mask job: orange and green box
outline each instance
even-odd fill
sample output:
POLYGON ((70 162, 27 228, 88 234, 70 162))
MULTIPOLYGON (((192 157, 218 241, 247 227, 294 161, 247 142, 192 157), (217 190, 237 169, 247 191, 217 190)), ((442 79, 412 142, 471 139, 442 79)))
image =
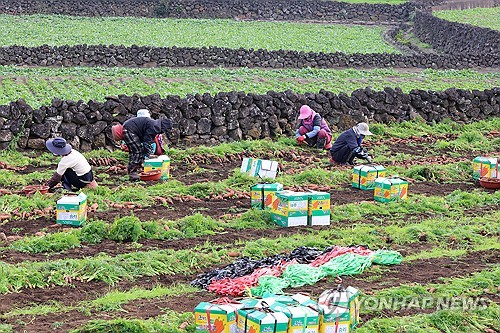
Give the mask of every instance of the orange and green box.
POLYGON ((155 170, 161 170, 162 172, 161 179, 165 180, 169 178, 170 166, 170 159, 167 155, 162 155, 155 158, 150 159, 146 159, 144 162, 144 170, 145 172, 155 170))
POLYGON ((499 177, 498 172, 498 161, 496 158, 492 158, 480 156, 474 158, 472 166, 473 168, 473 179, 478 180, 483 177, 494 178, 499 177))
POLYGON ((78 194, 80 195, 74 196, 64 196, 59 199, 56 203, 56 223, 61 224, 77 226, 81 226, 87 219, 87 196, 83 193, 78 194))
POLYGON ((271 219, 277 224, 284 227, 301 226, 307 225, 308 221, 308 210, 309 194, 304 192, 297 192, 285 190, 276 192, 276 199, 273 203, 273 206, 271 212, 271 219))
POLYGON ((381 202, 387 202, 401 200, 406 200, 408 193, 408 183, 406 180, 398 178, 388 178, 380 177, 375 179, 374 200, 381 202))
POLYGON ((289 320, 285 314, 280 312, 274 312, 268 308, 266 309, 253 308, 253 309, 244 308, 239 310, 237 322, 238 333, 263 333, 267 332, 280 333, 287 333, 289 320))
POLYGON ((379 177, 386 177, 386 170, 383 166, 375 165, 360 165, 353 168, 352 179, 352 187, 364 190, 374 189, 375 185, 375 179, 379 177))
POLYGON ((330 225, 330 193, 324 192, 311 191, 309 194, 308 209, 308 225, 312 226, 317 225, 330 225))
POLYGON ((283 185, 279 183, 268 183, 264 184, 257 184, 251 187, 251 207, 262 210, 270 210, 274 201, 276 200, 276 191, 283 191, 283 185))
POLYGON ((196 330, 199 333, 234 333, 237 329, 237 310, 243 306, 243 304, 237 302, 234 304, 213 304, 209 302, 200 302, 194 310, 196 330))
POLYGON ((336 332, 351 333, 359 323, 359 313, 360 307, 359 294, 358 290, 352 287, 348 287, 345 289, 334 289, 325 291, 319 296, 318 303, 321 312, 320 319, 320 327, 319 332, 322 333, 336 332))

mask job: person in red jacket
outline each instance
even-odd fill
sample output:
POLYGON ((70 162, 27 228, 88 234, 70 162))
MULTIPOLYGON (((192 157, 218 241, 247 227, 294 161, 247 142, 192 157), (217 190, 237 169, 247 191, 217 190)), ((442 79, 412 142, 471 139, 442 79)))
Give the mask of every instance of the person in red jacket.
POLYGON ((305 143, 310 146, 314 146, 319 149, 330 149, 331 147, 332 135, 328 125, 321 115, 312 110, 309 106, 303 104, 300 109, 299 122, 299 126, 296 130, 296 139, 299 144, 305 143))

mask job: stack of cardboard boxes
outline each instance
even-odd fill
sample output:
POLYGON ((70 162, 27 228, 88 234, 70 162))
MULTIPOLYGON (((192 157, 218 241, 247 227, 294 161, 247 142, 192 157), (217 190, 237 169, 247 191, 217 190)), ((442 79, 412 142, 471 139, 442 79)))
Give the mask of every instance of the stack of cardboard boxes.
POLYGON ((352 180, 352 187, 364 190, 374 190, 374 201, 387 202, 407 199, 408 191, 408 183, 406 180, 396 177, 386 177, 386 170, 383 166, 375 165, 361 165, 353 167, 352 180))
POLYGON ((355 288, 349 287, 345 289, 328 290, 322 293, 317 302, 304 294, 296 294, 291 296, 273 295, 260 299, 250 298, 234 301, 223 299, 226 304, 222 304, 218 301, 200 303, 194 310, 195 314, 196 332, 201 333, 261 333, 265 332, 288 333, 349 333, 353 331, 359 322, 359 293, 355 288))

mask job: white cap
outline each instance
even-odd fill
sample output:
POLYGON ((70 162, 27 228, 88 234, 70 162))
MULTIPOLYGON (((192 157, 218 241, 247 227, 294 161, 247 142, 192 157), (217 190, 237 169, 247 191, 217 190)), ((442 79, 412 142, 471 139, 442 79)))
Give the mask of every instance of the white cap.
POLYGON ((360 134, 365 135, 372 135, 374 134, 369 131, 369 127, 367 123, 364 122, 358 123, 356 126, 360 134))
POLYGON ((137 111, 137 117, 146 117, 150 118, 151 117, 150 114, 149 110, 145 109, 141 109, 137 111))

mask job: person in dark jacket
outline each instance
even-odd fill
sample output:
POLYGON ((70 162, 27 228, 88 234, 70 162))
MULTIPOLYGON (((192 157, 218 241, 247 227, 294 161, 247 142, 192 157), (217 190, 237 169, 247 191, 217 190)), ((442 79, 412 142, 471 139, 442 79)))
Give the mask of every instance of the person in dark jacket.
POLYGON ((146 117, 136 117, 126 120, 123 125, 113 125, 112 130, 113 136, 115 140, 124 140, 129 150, 129 156, 128 171, 130 180, 134 181, 139 179, 138 170, 144 162, 144 159, 149 157, 152 153, 152 144, 156 135, 163 133, 170 137, 172 126, 171 120, 167 119, 156 120, 146 117))
POLYGON ((303 105, 300 109, 299 122, 299 126, 296 130, 296 139, 299 144, 306 143, 310 146, 314 146, 319 149, 330 149, 331 147, 332 135, 328 125, 321 115, 312 110, 309 106, 303 105))
POLYGON ((363 138, 367 135, 373 135, 369 130, 369 125, 363 122, 343 132, 335 141, 330 150, 331 155, 330 162, 333 163, 353 165, 354 158, 361 158, 366 160, 371 164, 372 159, 364 148, 362 148, 362 144, 363 138))

